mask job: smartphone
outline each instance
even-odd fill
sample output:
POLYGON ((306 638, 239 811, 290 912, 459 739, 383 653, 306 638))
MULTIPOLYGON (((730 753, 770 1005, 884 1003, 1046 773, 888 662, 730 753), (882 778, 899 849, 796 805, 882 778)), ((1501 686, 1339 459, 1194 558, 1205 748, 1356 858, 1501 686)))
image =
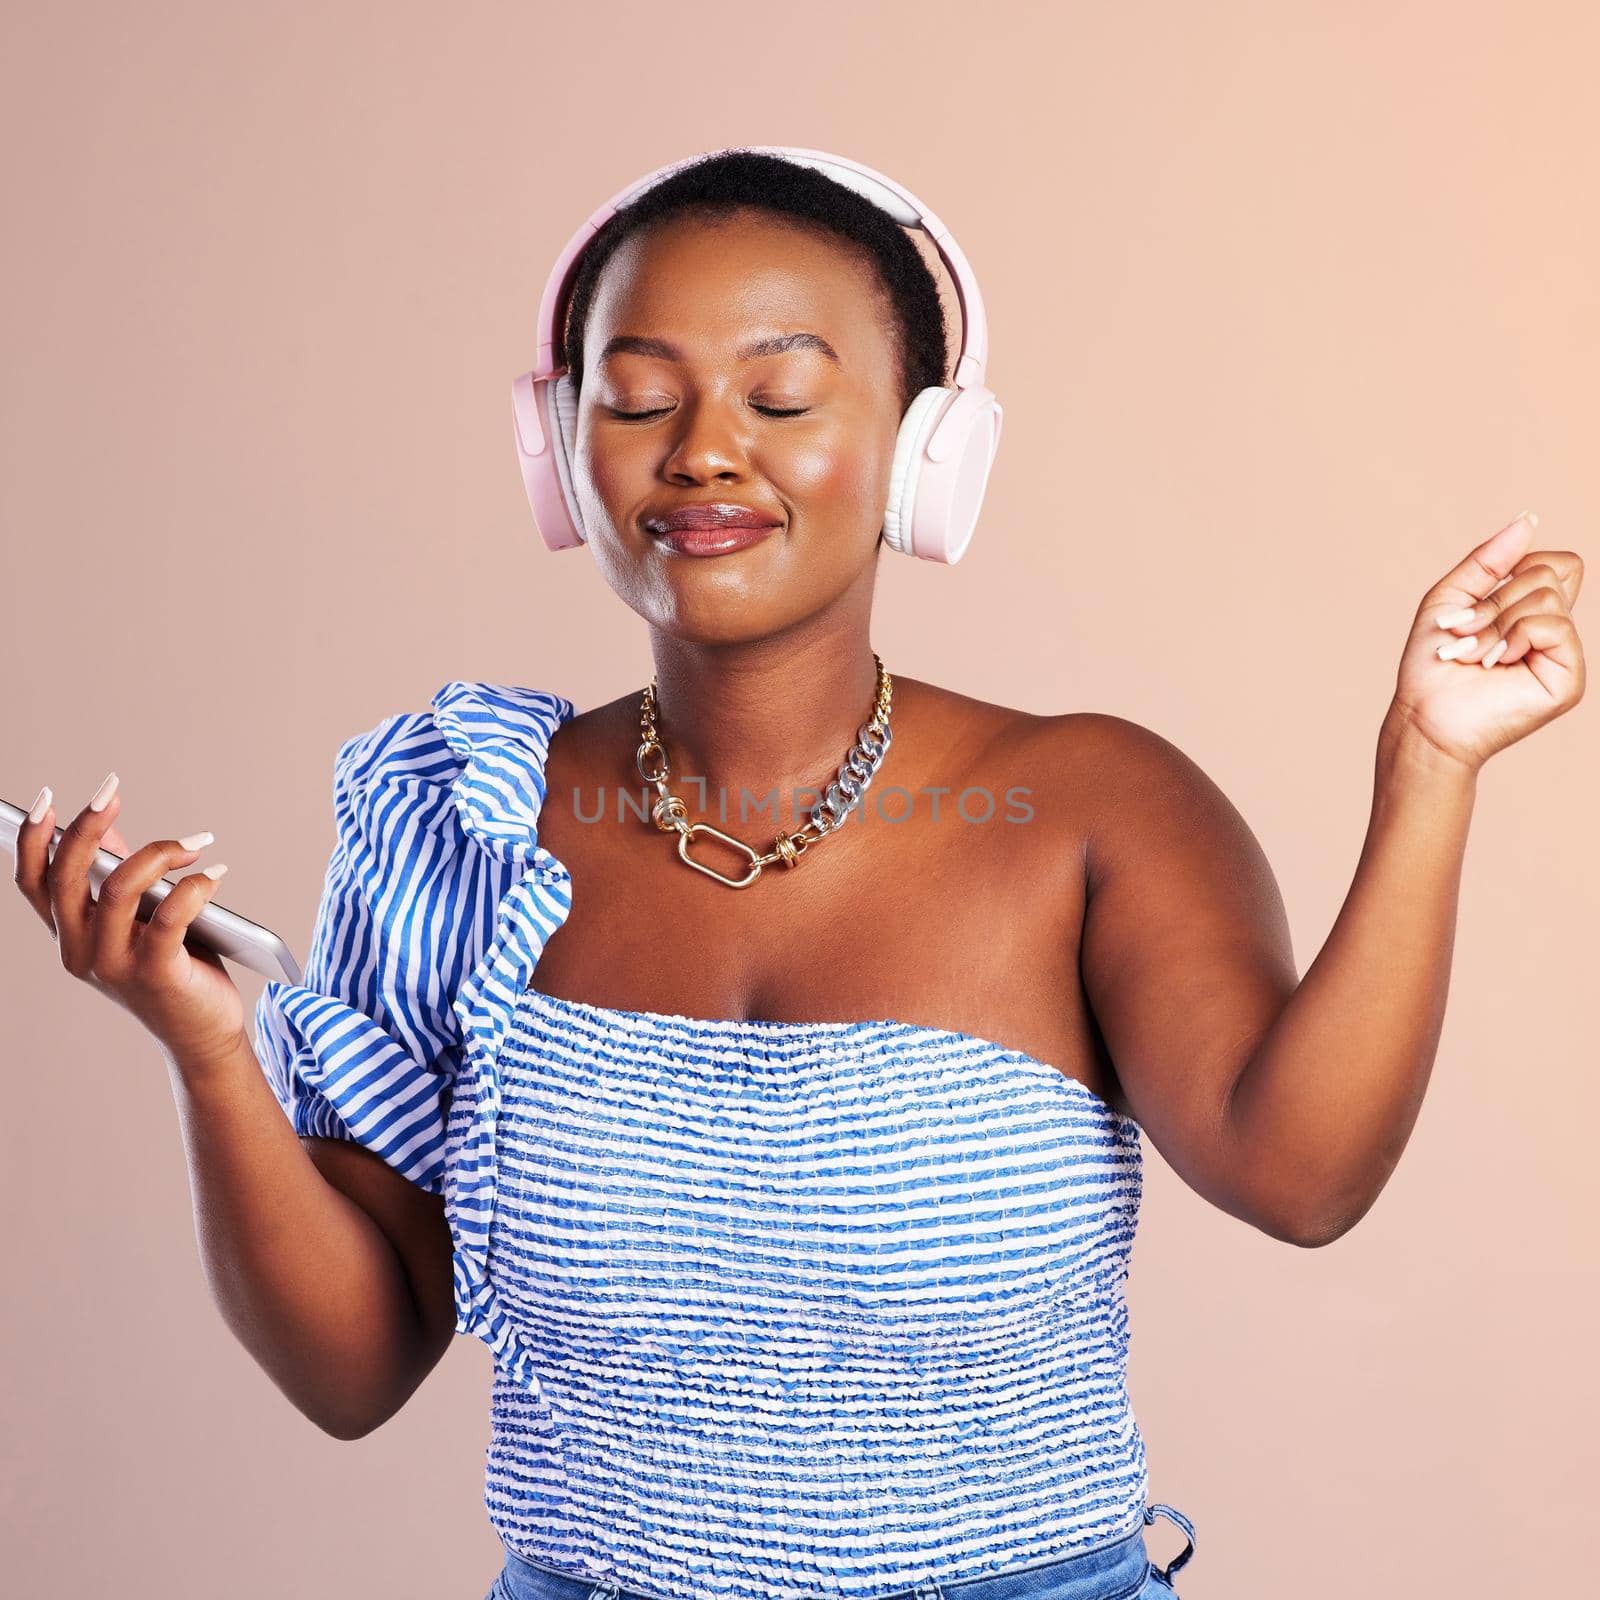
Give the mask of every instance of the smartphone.
MULTIPOLYGON (((300 985, 303 974, 285 941, 277 933, 212 901, 204 906, 188 927, 185 940, 193 939, 211 951, 267 977, 300 985)), ((17 836, 29 810, 0 798, 0 842, 15 856, 17 836)), ((102 847, 87 869, 92 895, 124 858, 102 847)), ((163 876, 142 893, 136 916, 146 922, 176 883, 163 876)), ((57 825, 48 852, 51 860, 65 830, 57 825)))

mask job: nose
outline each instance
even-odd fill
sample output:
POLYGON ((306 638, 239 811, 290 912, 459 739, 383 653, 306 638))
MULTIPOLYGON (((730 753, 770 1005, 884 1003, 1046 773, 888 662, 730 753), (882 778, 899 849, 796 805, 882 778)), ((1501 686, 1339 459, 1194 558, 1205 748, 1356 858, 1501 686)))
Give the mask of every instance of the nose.
POLYGON ((664 475, 675 483, 699 483, 717 481, 738 481, 749 475, 748 450, 735 417, 725 408, 703 401, 684 408, 681 430, 664 463, 664 475))

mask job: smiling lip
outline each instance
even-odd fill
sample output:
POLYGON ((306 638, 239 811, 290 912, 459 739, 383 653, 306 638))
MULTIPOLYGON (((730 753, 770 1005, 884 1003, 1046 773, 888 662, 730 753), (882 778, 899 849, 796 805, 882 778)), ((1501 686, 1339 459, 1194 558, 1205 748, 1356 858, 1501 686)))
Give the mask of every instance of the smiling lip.
POLYGON ((683 555, 698 556, 714 556, 739 550, 761 541, 775 531, 775 523, 739 523, 700 528, 689 527, 672 529, 653 535, 659 543, 683 555))
POLYGON ((688 555, 716 555, 738 550, 760 541, 780 525, 777 519, 746 506, 718 503, 681 507, 665 515, 648 519, 645 524, 646 531, 677 552, 688 555))

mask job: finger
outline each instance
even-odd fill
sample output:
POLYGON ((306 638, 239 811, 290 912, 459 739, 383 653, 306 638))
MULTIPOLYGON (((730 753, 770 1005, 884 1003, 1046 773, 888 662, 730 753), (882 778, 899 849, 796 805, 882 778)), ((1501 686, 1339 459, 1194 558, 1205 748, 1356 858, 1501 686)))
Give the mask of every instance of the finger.
POLYGON ((1581 556, 1577 552, 1566 550, 1541 550, 1529 552, 1513 569, 1513 578, 1525 568, 1535 566, 1547 567, 1554 573, 1565 596, 1568 610, 1575 604, 1583 580, 1584 566, 1581 556))
POLYGON ((90 934, 94 903, 87 876, 88 867, 97 852, 101 838, 120 808, 117 773, 111 772, 88 803, 64 829, 46 871, 50 909, 62 955, 63 965, 76 976, 88 976, 92 961, 90 934))
POLYGON ((1496 621, 1495 625, 1503 636, 1512 625, 1523 616, 1542 614, 1568 615, 1565 593, 1553 584, 1547 583, 1532 590, 1506 609, 1496 621))
MULTIPOLYGON (((1582 671, 1582 647, 1578 641, 1578 626, 1568 611, 1556 608, 1548 611, 1526 611, 1508 626, 1503 636, 1507 647, 1497 658, 1505 665, 1522 660, 1532 668, 1540 661, 1552 661, 1563 676, 1582 671)), ((1542 682, 1546 682, 1544 675, 1536 673, 1542 682)))
POLYGON ((1433 653, 1441 661, 1452 661, 1469 664, 1478 661, 1500 642, 1498 631, 1491 627, 1482 627, 1474 634, 1442 640, 1433 653))
POLYGON ((54 836, 56 815, 50 786, 44 785, 29 813, 19 826, 15 848, 14 883, 54 937, 56 930, 51 911, 46 875, 50 846, 54 836))
POLYGON ((1507 648, 1496 658, 1492 650, 1487 654, 1499 665, 1525 664, 1553 697, 1566 698, 1582 683, 1584 671, 1582 652, 1575 624, 1569 613, 1562 609, 1530 612, 1517 617, 1504 635, 1507 648))
POLYGON ((1524 556, 1537 519, 1532 512, 1523 514, 1476 547, 1454 568, 1429 590, 1423 601, 1424 609, 1440 604, 1461 608, 1473 605, 1510 574, 1517 561, 1524 556))
MULTIPOLYGON (((165 897, 152 915, 137 943, 135 961, 147 970, 159 968, 175 959, 193 921, 215 893, 218 881, 228 869, 225 864, 215 863, 202 871, 185 875, 165 897)), ((220 967, 220 959, 210 952, 196 951, 196 956, 220 967)))
POLYGON ((1468 662, 1481 661, 1493 654, 1493 663, 1505 660, 1506 651, 1494 652, 1501 639, 1507 639, 1516 622, 1523 617, 1546 614, 1568 616, 1563 592, 1550 585, 1545 585, 1530 592, 1471 636, 1448 641, 1438 652, 1440 659, 1468 662))
POLYGON ((1567 591, 1556 568, 1534 560, 1530 554, 1505 582, 1470 608, 1453 608, 1438 612, 1434 619, 1437 626, 1459 634, 1480 629, 1497 621, 1518 601, 1541 588, 1557 589, 1563 605, 1567 604, 1567 591))
POLYGON ((175 867, 190 864, 214 837, 206 831, 182 839, 153 841, 130 855, 101 883, 91 932, 93 948, 92 969, 96 976, 111 982, 121 981, 131 972, 140 936, 136 931, 138 906, 145 891, 175 867))

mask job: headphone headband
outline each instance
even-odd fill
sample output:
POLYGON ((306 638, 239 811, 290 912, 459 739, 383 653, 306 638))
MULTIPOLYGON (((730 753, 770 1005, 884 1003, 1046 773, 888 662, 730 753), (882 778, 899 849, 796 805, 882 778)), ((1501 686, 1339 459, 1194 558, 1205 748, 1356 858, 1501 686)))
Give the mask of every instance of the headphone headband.
MULTIPOLYGON (((956 287, 962 322, 962 339, 951 382, 954 388, 976 387, 985 383, 988 352, 988 330, 981 292, 966 257, 942 221, 906 188, 873 168, 830 153, 799 147, 769 146, 737 146, 731 150, 776 156, 814 169, 858 193, 906 227, 918 227, 928 234, 956 287)), ((554 363, 556 318, 580 256, 604 223, 646 191, 683 168, 706 159, 703 154, 666 165, 625 187, 597 209, 569 240, 552 269, 541 298, 537 329, 537 360, 532 376, 537 380, 556 378, 567 369, 554 363)))

